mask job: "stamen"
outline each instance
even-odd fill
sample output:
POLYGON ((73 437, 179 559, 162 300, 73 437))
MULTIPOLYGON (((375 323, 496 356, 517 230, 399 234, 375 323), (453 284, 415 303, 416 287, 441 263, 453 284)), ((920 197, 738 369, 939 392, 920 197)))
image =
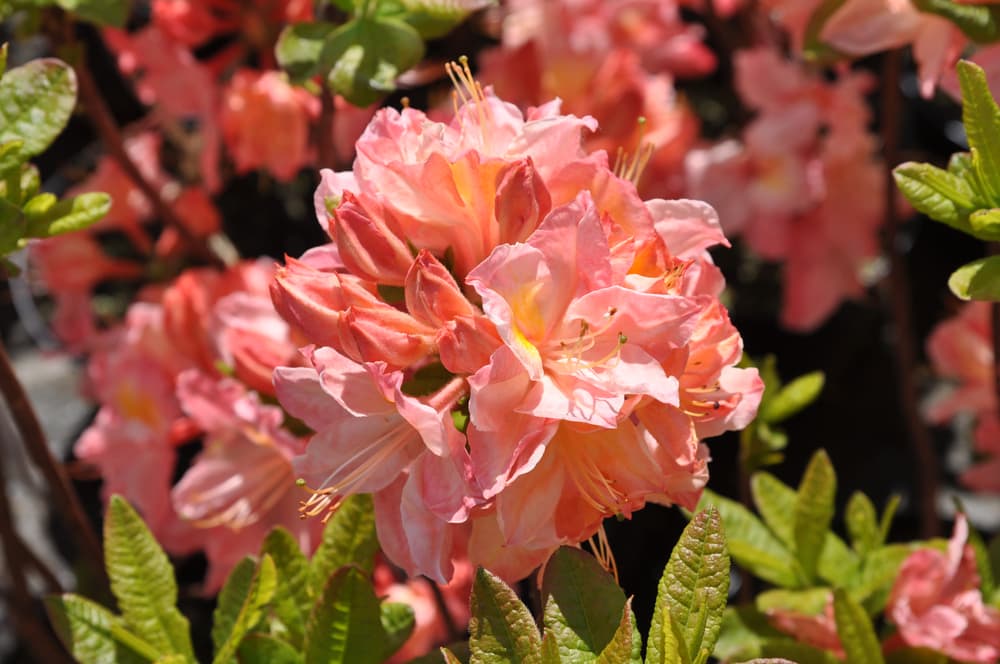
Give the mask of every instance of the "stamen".
POLYGON ((343 502, 343 497, 335 494, 332 489, 313 489, 307 485, 304 479, 300 478, 295 483, 311 495, 308 499, 299 503, 300 520, 324 514, 320 519, 323 524, 327 523, 343 502))
POLYGON ((617 564, 609 543, 603 524, 601 524, 596 534, 597 538, 596 543, 593 536, 588 539, 593 555, 605 571, 612 575, 617 584, 619 581, 617 564))
POLYGON ((461 106, 470 103, 475 103, 479 126, 481 139, 484 145, 487 143, 488 130, 493 120, 490 107, 486 102, 486 96, 481 85, 474 77, 469 66, 468 56, 459 56, 458 63, 452 62, 445 63, 445 67, 455 89, 453 96, 453 103, 457 118, 459 105, 456 97, 461 100, 461 106))

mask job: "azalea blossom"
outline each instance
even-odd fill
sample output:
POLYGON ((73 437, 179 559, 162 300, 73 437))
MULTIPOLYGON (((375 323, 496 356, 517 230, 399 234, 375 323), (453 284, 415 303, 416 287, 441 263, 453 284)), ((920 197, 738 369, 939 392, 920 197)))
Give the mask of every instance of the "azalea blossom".
POLYGON ((959 513, 946 553, 932 549, 918 549, 907 558, 900 569, 886 608, 886 614, 897 627, 901 638, 907 645, 927 648, 964 662, 992 663, 1000 657, 1000 610, 983 603, 975 554, 968 540, 968 525, 965 515, 959 513))
POLYGON ((276 308, 311 345, 303 348, 306 367, 278 367, 274 377, 280 404, 316 432, 294 464, 311 493, 303 508, 305 515, 325 515, 350 493, 373 492, 379 539, 388 558, 411 574, 446 582, 463 556, 511 580, 522 578, 562 544, 575 544, 595 535, 605 517, 629 515, 650 501, 694 507, 707 478, 708 453, 700 438, 745 426, 756 410, 763 389, 755 370, 736 369, 743 346, 717 298, 724 283, 705 249, 725 241, 711 207, 692 201, 642 201, 633 182, 614 174, 603 151, 587 156, 581 148, 582 131, 595 129, 593 119, 559 115, 556 102, 523 113, 480 88, 465 69, 452 68, 466 101, 449 124, 439 123, 412 109, 379 111, 360 140, 352 173, 324 172, 316 197, 316 214, 333 241, 278 269, 271 291, 276 308))

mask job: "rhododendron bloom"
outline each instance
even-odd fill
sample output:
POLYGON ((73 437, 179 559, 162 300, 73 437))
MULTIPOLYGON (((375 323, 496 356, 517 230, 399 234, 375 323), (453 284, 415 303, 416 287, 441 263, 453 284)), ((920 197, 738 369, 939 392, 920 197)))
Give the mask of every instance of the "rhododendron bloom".
POLYGON ((946 553, 931 549, 921 549, 909 555, 900 569, 885 612, 897 627, 901 638, 907 645, 928 648, 964 662, 993 663, 1000 657, 1000 610, 984 604, 974 550, 968 543, 968 524, 964 514, 959 514, 946 553))
POLYGON ((580 131, 595 129, 593 120, 560 115, 554 102, 524 114, 481 89, 466 70, 450 67, 465 101, 449 124, 436 123, 412 109, 379 111, 361 139, 352 174, 325 172, 316 195, 316 213, 333 242, 279 268, 271 292, 277 309, 313 346, 302 349, 311 366, 275 370, 279 402, 316 432, 295 465, 312 492, 303 513, 324 514, 349 493, 373 492, 379 539, 387 556, 410 573, 445 581, 465 556, 512 581, 524 577, 561 544, 575 544, 594 535, 608 515, 627 516, 650 501, 694 507, 707 478, 707 451, 699 438, 746 425, 763 391, 755 370, 735 370, 743 348, 717 298, 723 284, 705 249, 725 240, 709 206, 688 201, 641 201, 633 183, 611 172, 605 152, 583 155, 580 131))
POLYGON ((309 124, 318 116, 320 103, 318 99, 301 88, 293 87, 282 73, 274 71, 260 72, 244 69, 235 74, 223 94, 220 122, 227 147, 234 159, 238 171, 243 172, 258 168, 265 168, 280 180, 290 180, 312 157, 309 142, 309 124))
POLYGON ((994 353, 989 302, 974 302, 963 306, 960 314, 938 324, 927 339, 927 352, 936 374, 954 383, 951 388, 928 402, 925 407, 925 414, 932 422, 941 423, 950 419, 960 412, 966 412, 978 415, 997 412, 996 396, 994 386, 994 353))
POLYGON ((766 613, 770 622, 778 629, 792 636, 797 640, 817 648, 835 653, 839 657, 844 658, 844 651, 837 630, 834 609, 833 593, 830 592, 820 614, 810 615, 783 608, 768 609, 766 613))

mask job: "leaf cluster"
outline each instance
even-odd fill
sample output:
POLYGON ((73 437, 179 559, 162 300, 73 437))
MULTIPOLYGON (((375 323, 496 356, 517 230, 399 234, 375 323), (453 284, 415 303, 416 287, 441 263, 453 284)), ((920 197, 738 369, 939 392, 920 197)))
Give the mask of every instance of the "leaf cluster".
POLYGON ((32 25, 37 24, 39 11, 48 7, 58 7, 73 14, 80 19, 103 26, 125 27, 129 12, 129 0, 6 0, 0 6, 0 20, 4 20, 16 12, 26 12, 28 16, 27 24, 32 25))
MULTIPOLYGON (((984 71, 972 62, 960 61, 957 67, 963 102, 963 120, 970 148, 969 153, 955 153, 945 170, 927 163, 905 162, 892 171, 898 187, 915 209, 933 219, 979 239, 992 242, 1000 241, 1000 109, 990 93, 984 71)), ((1000 301, 1000 257, 991 256, 966 264, 954 272, 949 279, 949 287, 955 295, 963 299, 1000 301)))
POLYGON ((40 191, 39 171, 30 163, 30 159, 42 153, 64 129, 76 104, 77 83, 73 69, 62 61, 50 58, 37 59, 10 70, 6 70, 7 48, 5 44, 0 49, 0 269, 15 275, 18 269, 5 256, 22 248, 33 238, 44 238, 84 228, 101 219, 111 207, 110 197, 103 193, 89 193, 62 200, 50 193, 40 191))
POLYGON ((331 91, 342 96, 356 106, 365 107, 375 103, 395 89, 398 76, 418 64, 425 54, 425 40, 443 36, 464 20, 470 12, 463 3, 446 0, 333 0, 337 7, 348 15, 348 20, 341 24, 321 21, 289 25, 283 31, 275 47, 276 59, 295 82, 303 83, 317 76, 322 77, 331 91))
POLYGON ((784 458, 782 452, 788 444, 788 436, 779 425, 813 403, 821 395, 825 382, 825 374, 820 371, 814 371, 795 378, 787 384, 783 384, 777 371, 776 358, 771 354, 756 364, 745 355, 741 366, 757 366, 765 388, 755 420, 740 432, 740 449, 741 467, 749 473, 770 465, 780 463, 784 458))
MULTIPOLYGON (((247 557, 234 568, 218 596, 211 633, 214 649, 213 664, 246 663, 299 664, 379 664, 401 647, 414 629, 414 613, 408 605, 382 601, 376 596, 371 580, 377 545, 371 499, 365 495, 347 499, 325 529, 320 546, 310 561, 303 555, 296 540, 283 528, 274 529, 263 543, 259 557, 247 557)), ((84 663, 131 663, 152 662, 176 664, 195 662, 188 622, 176 607, 177 587, 169 560, 141 519, 122 497, 111 497, 104 532, 106 564, 119 614, 83 597, 70 593, 47 597, 47 608, 58 635, 75 659, 84 663)))

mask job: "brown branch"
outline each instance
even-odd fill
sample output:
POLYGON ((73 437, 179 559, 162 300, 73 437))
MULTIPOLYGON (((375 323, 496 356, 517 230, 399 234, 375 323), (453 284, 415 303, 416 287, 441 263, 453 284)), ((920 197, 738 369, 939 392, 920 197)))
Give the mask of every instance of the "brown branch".
POLYGON ((906 260, 900 247, 901 223, 897 202, 897 190, 891 170, 899 161, 899 119, 901 112, 901 100, 899 91, 901 51, 895 50, 884 54, 881 85, 881 130, 885 168, 884 194, 885 203, 884 251, 889 256, 890 267, 888 282, 891 314, 895 335, 896 366, 901 408, 908 434, 908 440, 916 461, 917 501, 921 535, 926 538, 936 536, 941 530, 936 507, 939 473, 939 465, 929 432, 920 414, 916 378, 916 342, 913 334, 911 308, 911 293, 906 260))
POLYGON ((97 578, 106 583, 101 544, 76 495, 64 468, 53 456, 35 413, 2 345, 0 343, 0 392, 8 405, 22 442, 29 456, 41 472, 52 493, 52 497, 56 502, 56 511, 66 519, 77 540, 80 552, 90 563, 97 578))
POLYGON ((101 94, 97 85, 85 61, 85 57, 81 57, 74 68, 78 79, 80 100, 86 113, 111 157, 117 162, 127 176, 145 196, 163 223, 176 229, 181 236, 197 255, 218 267, 226 267, 226 259, 189 229, 173 207, 164 199, 153 183, 147 180, 126 150, 121 132, 101 94))

